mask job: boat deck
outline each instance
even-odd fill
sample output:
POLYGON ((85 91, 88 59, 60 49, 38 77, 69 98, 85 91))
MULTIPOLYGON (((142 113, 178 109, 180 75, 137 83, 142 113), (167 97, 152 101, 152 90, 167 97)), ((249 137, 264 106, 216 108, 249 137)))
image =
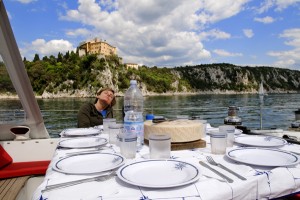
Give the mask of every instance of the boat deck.
POLYGON ((30 176, 23 176, 21 177, 6 179, 4 179, 0 180, 0 199, 3 200, 15 200, 19 192, 23 187, 26 183, 30 176))

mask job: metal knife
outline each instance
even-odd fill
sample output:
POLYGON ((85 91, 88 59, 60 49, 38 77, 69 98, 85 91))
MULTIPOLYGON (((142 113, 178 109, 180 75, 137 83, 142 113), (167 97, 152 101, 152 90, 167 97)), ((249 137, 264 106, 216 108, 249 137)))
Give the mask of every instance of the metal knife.
POLYGON ((230 183, 233 183, 233 180, 220 172, 211 167, 202 161, 199 161, 199 164, 209 169, 213 172, 220 176, 221 177, 225 179, 230 183))
POLYGON ((217 165, 221 168, 231 173, 237 177, 242 180, 248 180, 246 178, 238 174, 230 169, 219 163, 217 165))

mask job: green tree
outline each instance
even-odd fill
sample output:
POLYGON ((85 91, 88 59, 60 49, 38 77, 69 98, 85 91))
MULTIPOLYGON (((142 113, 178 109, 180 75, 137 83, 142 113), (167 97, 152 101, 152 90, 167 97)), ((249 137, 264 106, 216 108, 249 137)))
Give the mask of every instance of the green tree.
POLYGON ((40 61, 39 55, 37 54, 35 54, 33 61, 34 62, 40 61))

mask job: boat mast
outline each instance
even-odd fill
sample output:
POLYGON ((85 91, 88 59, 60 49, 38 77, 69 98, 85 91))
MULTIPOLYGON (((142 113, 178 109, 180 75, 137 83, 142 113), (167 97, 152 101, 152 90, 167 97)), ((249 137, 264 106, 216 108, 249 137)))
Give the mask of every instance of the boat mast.
POLYGON ((261 131, 263 127, 262 122, 262 111, 263 103, 264 93, 263 82, 261 81, 258 93, 259 94, 260 102, 260 127, 261 131))
POLYGON ((16 42, 6 11, 3 1, 4 0, 0 0, 0 53, 2 57, 13 85, 18 95, 22 105, 27 117, 25 123, 29 126, 31 130, 30 134, 30 138, 35 139, 45 138, 49 138, 49 135, 44 124, 43 118, 37 102, 29 79, 16 42))

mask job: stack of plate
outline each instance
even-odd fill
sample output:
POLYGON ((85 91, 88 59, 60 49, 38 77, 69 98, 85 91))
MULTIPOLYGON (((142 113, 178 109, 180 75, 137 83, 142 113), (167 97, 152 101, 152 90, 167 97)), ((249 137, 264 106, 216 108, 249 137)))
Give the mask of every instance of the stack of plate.
POLYGON ((61 134, 59 134, 63 137, 76 137, 93 136, 98 135, 102 132, 101 131, 100 129, 92 128, 69 128, 71 129, 67 129, 63 130, 61 134))
POLYGON ((96 174, 111 171, 109 170, 114 170, 119 167, 123 165, 125 161, 124 157, 120 155, 112 153, 88 153, 83 154, 78 154, 70 156, 67 156, 57 161, 53 166, 53 170, 57 171, 58 172, 66 174, 79 175, 85 175, 96 174))
POLYGON ((109 141, 105 138, 95 137, 85 137, 83 138, 77 138, 67 139, 63 140, 58 143, 58 147, 67 148, 71 148, 69 149, 76 148, 74 149, 91 148, 95 148, 103 146, 107 144, 108 142, 109 141))
POLYGON ((253 165, 259 166, 270 167, 275 167, 290 166, 295 165, 299 163, 299 158, 296 154, 286 151, 277 148, 285 146, 287 143, 287 141, 279 137, 258 135, 248 135, 246 136, 239 136, 235 138, 235 143, 243 147, 230 150, 226 153, 227 157, 237 162, 253 165))

